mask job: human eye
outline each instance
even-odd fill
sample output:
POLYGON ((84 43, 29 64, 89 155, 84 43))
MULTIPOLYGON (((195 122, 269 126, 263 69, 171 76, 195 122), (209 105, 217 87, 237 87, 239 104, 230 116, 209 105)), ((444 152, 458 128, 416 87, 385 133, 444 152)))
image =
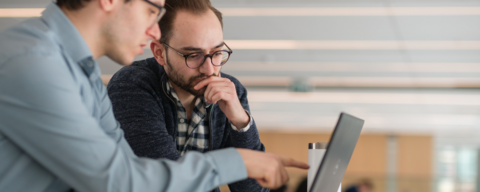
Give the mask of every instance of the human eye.
POLYGON ((188 55, 188 59, 195 59, 200 57, 200 54, 197 53, 193 53, 188 55))
POLYGON ((223 51, 218 51, 214 53, 214 56, 222 56, 224 54, 223 51))
POLYGON ((152 8, 150 8, 149 11, 150 15, 157 15, 158 11, 152 8))

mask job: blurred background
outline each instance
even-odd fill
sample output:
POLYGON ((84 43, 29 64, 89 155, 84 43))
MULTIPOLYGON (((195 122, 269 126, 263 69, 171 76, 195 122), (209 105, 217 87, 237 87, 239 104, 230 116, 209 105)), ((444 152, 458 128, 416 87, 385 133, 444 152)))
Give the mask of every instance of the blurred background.
MULTIPOLYGON (((248 89, 251 112, 259 128, 261 139, 269 152, 293 157, 307 162, 308 142, 327 142, 340 112, 346 112, 364 119, 366 123, 342 183, 344 190, 358 183, 367 181, 372 187, 371 192, 480 192, 479 161, 480 137, 480 0, 212 0, 213 4, 224 13, 224 40, 233 50, 233 55, 222 71, 238 78, 248 89)), ((0 0, 0 31, 39 13, 50 0, 0 0)), ((291 179, 284 191, 296 191, 299 184, 306 175, 306 171, 289 170, 291 179)), ((99 62, 105 81, 121 67, 106 58, 101 58, 99 62)), ((137 60, 152 57, 151 51, 147 50, 137 60)), ((227 187, 222 187, 222 191, 228 191, 227 187)))

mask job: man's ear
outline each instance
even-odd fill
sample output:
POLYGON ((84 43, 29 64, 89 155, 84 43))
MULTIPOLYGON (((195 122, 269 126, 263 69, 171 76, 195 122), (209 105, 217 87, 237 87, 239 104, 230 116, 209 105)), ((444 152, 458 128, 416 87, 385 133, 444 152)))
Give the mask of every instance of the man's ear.
POLYGON ((115 6, 123 0, 98 0, 98 2, 100 6, 101 9, 107 12, 112 12, 110 11, 114 10, 115 6))
POLYGON ((163 66, 166 64, 165 61, 166 56, 165 47, 158 41, 153 40, 150 45, 150 47, 154 57, 159 64, 163 66))

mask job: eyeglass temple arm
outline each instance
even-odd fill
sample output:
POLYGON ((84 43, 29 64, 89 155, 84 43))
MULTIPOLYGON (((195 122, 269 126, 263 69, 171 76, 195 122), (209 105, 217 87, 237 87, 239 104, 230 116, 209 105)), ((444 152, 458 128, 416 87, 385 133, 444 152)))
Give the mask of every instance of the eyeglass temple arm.
POLYGON ((167 46, 167 47, 172 49, 173 50, 178 54, 186 58, 188 57, 188 56, 181 53, 176 50, 167 44, 165 43, 161 43, 166 46, 167 46))

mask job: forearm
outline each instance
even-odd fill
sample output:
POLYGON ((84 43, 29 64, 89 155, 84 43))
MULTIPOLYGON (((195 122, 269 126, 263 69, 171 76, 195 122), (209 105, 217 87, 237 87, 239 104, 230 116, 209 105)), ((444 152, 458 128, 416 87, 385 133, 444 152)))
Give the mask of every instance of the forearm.
MULTIPOLYGON (((250 111, 250 108, 248 103, 247 94, 247 90, 235 79, 232 81, 236 82, 236 89, 238 93, 238 97, 240 102, 243 109, 247 114, 249 118, 249 123, 248 127, 235 127, 238 129, 230 129, 229 137, 231 146, 239 148, 243 148, 261 151, 265 151, 265 147, 261 142, 255 121, 253 116, 250 111)), ((231 128, 232 124, 226 125, 231 128)))
MULTIPOLYGON (((0 100, 0 132, 22 151, 34 167, 41 167, 39 174, 29 175, 29 177, 52 175, 77 191, 99 191, 106 192, 113 191, 124 192, 164 191, 168 192, 191 191, 208 191, 216 186, 247 178, 246 170, 241 157, 233 148, 208 154, 200 154, 196 153, 188 154, 178 162, 167 160, 153 160, 134 156, 123 137, 117 140, 100 127, 99 122, 90 115, 85 107, 81 104, 80 99, 73 94, 62 95, 63 100, 53 98, 49 95, 35 94, 40 102, 24 102, 25 98, 20 101, 21 95, 32 95, 31 93, 12 96, 4 95, 0 100)), ((24 175, 30 174, 29 170, 17 170, 24 175)), ((47 93, 63 94, 52 90, 47 90, 47 93)), ((5 155, 9 155, 9 151, 5 151, 5 155)))
MULTIPOLYGON (((164 159, 156 160, 134 157, 130 155, 105 135, 93 135, 89 138, 76 134, 72 135, 66 132, 44 132, 40 130, 31 131, 26 134, 12 129, 1 131, 46 170, 76 190, 81 191, 107 191, 130 192, 157 191, 174 192, 207 191, 220 185, 229 183, 247 178, 246 170, 241 157, 234 149, 228 149, 205 154, 195 153, 189 153, 177 162, 164 159)), ((45 122, 35 121, 40 124, 45 122)))

